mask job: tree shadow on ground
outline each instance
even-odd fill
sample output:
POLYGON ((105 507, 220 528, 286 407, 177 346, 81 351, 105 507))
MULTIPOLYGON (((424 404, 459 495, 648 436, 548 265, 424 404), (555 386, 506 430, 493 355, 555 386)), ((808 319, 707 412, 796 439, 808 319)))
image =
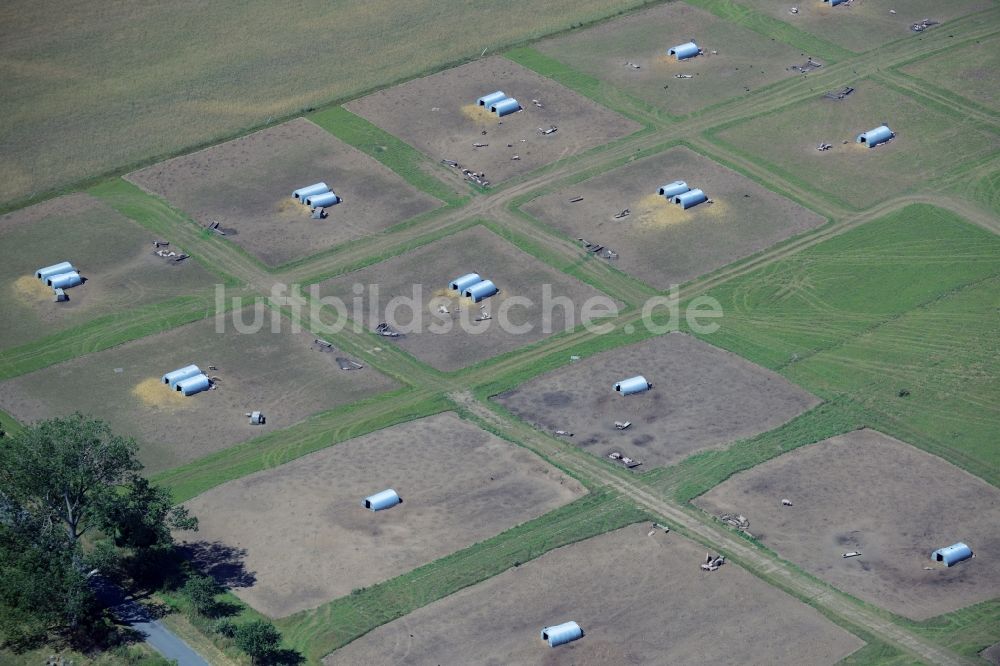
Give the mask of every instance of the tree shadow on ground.
POLYGON ((298 651, 286 648, 282 648, 275 651, 268 655, 266 663, 272 666, 296 666, 305 663, 305 659, 298 651))
POLYGON ((241 548, 235 548, 221 542, 198 541, 185 543, 178 546, 179 551, 185 559, 189 560, 193 566, 212 578, 222 587, 229 588, 251 587, 256 581, 255 573, 247 571, 244 562, 247 551, 241 548))

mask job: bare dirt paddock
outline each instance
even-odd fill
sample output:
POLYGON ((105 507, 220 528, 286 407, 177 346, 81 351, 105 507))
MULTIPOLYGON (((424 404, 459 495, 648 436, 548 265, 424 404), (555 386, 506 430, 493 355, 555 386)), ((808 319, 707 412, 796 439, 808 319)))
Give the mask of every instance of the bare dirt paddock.
POLYGON ((738 511, 750 520, 750 531, 778 554, 833 585, 868 602, 913 619, 922 620, 1000 595, 1000 532, 1000 490, 934 456, 875 431, 862 429, 799 449, 733 477, 694 502, 711 514, 738 511), (947 569, 929 559, 932 550, 960 541, 967 543, 978 556, 947 569), (860 551, 862 556, 844 559, 843 552, 860 551), (785 497, 794 503, 790 508, 780 503, 785 497))
POLYGON ((399 137, 434 159, 451 159, 474 171, 485 173, 488 180, 495 184, 640 130, 640 125, 609 110, 555 82, 501 57, 489 57, 381 91, 346 104, 345 108, 399 137), (498 90, 517 99, 524 110, 499 119, 476 105, 476 99, 498 90), (557 132, 542 137, 538 130, 553 125, 558 127, 557 132), (474 148, 473 143, 489 144, 482 148, 474 148), (538 100, 544 108, 536 107, 531 100, 538 100))
MULTIPOLYGON (((0 383, 0 408, 24 422, 80 411, 107 420, 119 434, 134 436, 140 444, 140 458, 150 472, 173 467, 258 435, 296 423, 311 414, 367 397, 394 387, 394 382, 370 368, 352 372, 340 371, 333 353, 322 353, 309 349, 313 337, 305 333, 292 334, 288 320, 281 320, 281 332, 272 335, 267 318, 263 331, 253 334, 239 334, 230 320, 223 335, 215 332, 215 319, 210 319, 82 357, 0 383), (220 380, 219 389, 185 397, 160 382, 162 374, 192 363, 220 380), (263 410, 268 421, 265 426, 251 426, 245 412, 263 410)), ((244 313, 248 326, 253 319, 253 310, 244 313)))
POLYGON ((401 331, 410 331, 404 337, 385 340, 385 344, 397 344, 418 358, 444 371, 456 370, 536 341, 579 322, 583 304, 593 296, 610 306, 615 302, 597 290, 550 267, 483 227, 477 226, 367 268, 331 280, 320 285, 323 296, 334 296, 351 309, 350 315, 372 330, 392 312, 401 331), (477 304, 466 298, 458 298, 448 287, 451 280, 474 271, 495 283, 500 293, 477 304), (564 307, 553 307, 548 318, 545 313, 543 294, 548 287, 554 297, 569 298, 576 312, 571 322, 564 307), (396 298, 415 299, 420 318, 409 307, 389 305, 396 298), (354 299, 363 294, 361 317, 353 310, 354 299), (513 327, 502 327, 502 312, 513 327), (493 318, 476 323, 486 312, 493 318), (438 310, 439 303, 449 311, 446 315, 438 310))
MULTIPOLYGON (((216 279, 192 258, 178 263, 153 255, 152 234, 96 199, 84 194, 71 194, 0 216, 0 349, 26 343, 100 316, 194 292, 200 288, 208 293, 216 279), (36 269, 69 260, 80 271, 87 283, 67 290, 69 302, 54 303, 52 289, 33 276, 36 269)), ((184 248, 172 246, 166 249, 183 252, 184 248)))
POLYGON ((525 206, 525 211, 573 238, 609 246, 620 254, 614 265, 627 273, 660 289, 685 282, 771 246, 780 241, 820 226, 824 221, 820 216, 768 190, 745 177, 683 147, 678 147, 536 199, 525 206), (657 194, 659 186, 681 179, 691 187, 703 189, 713 202, 684 210, 657 194), (627 218, 614 219, 615 215, 627 208, 632 212, 627 218), (569 202, 580 195, 583 201, 569 202))
POLYGON ((434 198, 418 191, 386 167, 307 120, 302 118, 197 152, 164 161, 128 175, 128 179, 143 188, 164 198, 205 226, 216 220, 227 233, 225 237, 273 267, 361 237, 375 234, 440 205, 434 198), (344 201, 327 209, 329 216, 326 220, 311 220, 309 209, 290 198, 293 190, 325 181, 344 201))
POLYGON ((687 335, 674 332, 640 343, 598 354, 536 378, 510 392, 496 397, 501 404, 537 427, 548 431, 563 430, 575 433, 572 442, 601 458, 615 450, 644 463, 637 471, 675 463, 693 453, 773 429, 819 403, 818 399, 772 372, 687 335), (645 393, 623 396, 614 391, 615 382, 641 373, 654 387, 645 393), (617 430, 614 422, 632 421, 627 430, 617 430))
POLYGON ((673 533, 656 532, 650 536, 648 523, 635 525, 554 550, 533 561, 440 600, 377 629, 325 658, 326 666, 345 664, 564 664, 603 666, 613 664, 832 664, 860 648, 864 642, 830 622, 813 609, 757 579, 736 565, 728 564, 710 574, 697 568, 705 555, 703 548, 673 533), (580 640, 552 649, 540 639, 541 628, 571 620, 578 622, 586 633, 580 640))
POLYGON ((586 494, 582 486, 535 455, 482 430, 449 412, 396 426, 345 442, 278 467, 214 488, 186 504, 200 520, 199 540, 246 551, 245 567, 256 582, 233 591, 260 611, 272 616, 285 616, 393 577, 541 515, 586 494), (362 498, 390 487, 398 492, 404 503, 375 513, 360 506, 362 498))
POLYGON ((645 100, 673 115, 684 115, 750 92, 799 73, 788 68, 792 65, 805 63, 809 55, 791 46, 768 38, 754 31, 718 17, 704 10, 676 2, 670 2, 580 31, 575 31, 535 44, 534 48, 559 60, 573 68, 645 100), (705 53, 681 62, 668 54, 668 49, 693 39, 705 53), (692 77, 678 79, 677 75, 692 77))

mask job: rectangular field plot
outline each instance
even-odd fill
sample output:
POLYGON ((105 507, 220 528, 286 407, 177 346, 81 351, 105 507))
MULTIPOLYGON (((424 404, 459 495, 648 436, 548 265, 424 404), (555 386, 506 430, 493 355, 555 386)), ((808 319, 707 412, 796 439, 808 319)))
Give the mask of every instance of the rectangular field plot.
MULTIPOLYGON (((769 16, 785 21, 802 30, 856 52, 865 52, 887 43, 908 37, 917 39, 920 35, 911 30, 911 26, 928 18, 941 23, 989 8, 993 4, 988 0, 954 0, 944 3, 933 0, 907 0, 903 2, 888 0, 869 0, 833 7, 819 0, 807 0, 801 3, 790 3, 783 0, 736 0, 741 4, 747 5, 769 16), (799 8, 797 14, 789 13, 792 6, 799 8)), ((929 30, 948 30, 948 25, 935 25, 929 30)))
POLYGON ((685 148, 678 147, 536 199, 523 207, 525 211, 570 236, 613 248, 620 255, 613 265, 661 290, 682 283, 766 248, 782 240, 821 225, 821 217, 718 164, 685 148), (683 179, 690 187, 703 189, 712 201, 684 210, 657 193, 660 185, 683 179), (613 217, 626 208, 632 212, 620 220, 613 217), (570 202, 580 195, 583 201, 570 202))
POLYGON ((174 158, 130 174, 128 179, 146 190, 163 197, 205 226, 217 220, 229 239, 271 267, 365 236, 375 234, 440 205, 438 200, 415 189, 389 169, 305 119, 298 119, 197 152, 174 158), (327 209, 329 216, 324 220, 311 219, 308 207, 292 200, 292 191, 319 182, 325 182, 343 201, 327 209))
POLYGON ((940 53, 904 66, 901 71, 987 107, 996 113, 1000 113, 1000 37, 993 38, 940 53))
POLYGON ((694 502, 711 514, 738 512, 750 519, 750 531, 783 558, 787 559, 841 590, 906 617, 922 620, 1000 595, 1000 532, 1000 490, 940 459, 875 431, 862 429, 793 451, 735 476, 694 502), (931 560, 931 552, 957 542, 967 543, 978 556, 949 567, 931 560), (846 552, 861 552, 860 556, 844 558, 846 552), (782 506, 782 499, 790 499, 792 506, 782 506))
MULTIPOLYGON (((73 194, 48 201, 0 217, 0 342, 0 349, 17 346, 83 323, 96 317, 202 290, 207 295, 218 280, 193 259, 177 262, 155 255, 151 241, 154 235, 95 199, 83 194, 73 194), (86 280, 84 284, 66 290, 69 302, 54 303, 53 290, 34 276, 35 270, 64 261, 72 263, 86 280)), ((183 249, 172 246, 166 249, 181 253, 183 249)))
POLYGON ((864 642, 824 618, 819 612, 772 587, 731 563, 710 574, 697 568, 704 559, 704 548, 674 533, 650 532, 648 523, 631 526, 552 551, 532 561, 442 599, 375 630, 326 657, 324 665, 412 663, 419 664, 733 664, 833 664, 861 647, 864 642), (574 620, 585 632, 581 639, 553 648, 539 638, 541 628, 574 620))
POLYGON ((571 442, 602 458, 615 450, 643 463, 639 470, 675 463, 693 453, 770 430, 818 404, 818 399, 775 374, 689 336, 677 332, 596 355, 541 376, 496 399, 523 419, 549 432, 562 430, 574 433, 571 442), (642 375, 654 386, 641 394, 623 395, 614 390, 615 383, 636 375, 642 375), (615 422, 632 422, 628 429, 617 429, 615 422))
POLYGON ((509 243, 484 227, 474 227, 375 265, 331 280, 320 285, 322 295, 335 297, 349 307, 357 297, 363 305, 356 313, 352 307, 351 316, 371 330, 389 318, 397 320, 394 326, 405 336, 386 339, 386 344, 397 344, 421 360, 445 371, 456 370, 536 341, 578 323, 584 304, 591 298, 613 306, 613 301, 593 288, 559 272, 509 243), (473 272, 494 282, 500 293, 477 303, 448 288, 451 280, 473 272), (550 316, 546 316, 544 293, 550 289, 553 298, 569 298, 575 313, 569 316, 565 307, 552 307, 550 316), (405 305, 394 307, 393 299, 414 299, 415 308, 405 305), (476 322, 487 315, 491 318, 476 322))
POLYGON ((747 93, 798 73, 788 67, 804 64, 809 54, 719 18, 703 10, 673 2, 534 45, 535 49, 579 70, 640 98, 674 115, 684 115, 747 93), (668 54, 668 49, 693 39, 703 51, 702 55, 681 61, 668 54), (679 78, 675 75, 690 75, 692 78, 679 78))
MULTIPOLYGON (((926 205, 911 205, 737 278, 710 292, 722 305, 726 316, 718 320, 722 328, 712 335, 714 342, 768 367, 790 366, 823 350, 835 348, 869 330, 875 335, 884 323, 950 293, 982 281, 1000 272, 1000 237, 970 224, 952 212, 926 205)), ((923 340, 937 338, 938 326, 923 327, 923 340)), ((944 335, 939 342, 947 346, 948 338, 944 335)))
POLYGON ((955 291, 900 316, 838 346, 820 352, 790 366, 786 374, 792 380, 825 396, 847 391, 872 412, 877 413, 904 433, 919 433, 914 442, 996 483, 1000 480, 1000 447, 996 446, 1000 423, 1000 361, 997 314, 1000 310, 1000 273, 994 277, 955 291))
POLYGON ((935 179, 961 165, 994 152, 1000 145, 997 135, 979 130, 972 124, 924 107, 905 95, 869 80, 858 82, 854 93, 839 102, 821 97, 729 127, 716 134, 719 139, 788 179, 819 190, 858 209, 863 209, 917 187, 933 193, 935 179), (856 135, 886 123, 896 134, 894 141, 871 148, 856 142, 856 135), (832 144, 831 150, 819 151, 816 146, 823 142, 832 144))
POLYGON ((347 109, 397 136, 434 159, 453 160, 478 173, 485 173, 486 179, 495 184, 640 130, 639 125, 552 81, 504 58, 489 57, 378 92, 345 105, 347 109), (498 120, 497 116, 476 104, 476 99, 499 90, 516 99, 523 110, 498 120), (559 130, 544 136, 538 131, 554 125, 559 130), (489 144, 477 149, 473 144, 489 144))
POLYGON ((248 326, 256 314, 264 324, 261 332, 239 334, 230 320, 223 335, 216 332, 213 318, 59 364, 0 384, 0 407, 23 423, 79 411, 108 421, 116 432, 135 437, 140 445, 139 457, 149 472, 167 469, 269 431, 291 425, 317 412, 358 400, 392 388, 395 383, 369 368, 353 372, 340 371, 334 353, 322 353, 309 349, 313 338, 305 333, 292 333, 290 321, 282 319, 279 333, 270 332, 270 312, 261 309, 242 312, 248 326), (162 374, 196 363, 205 373, 218 378, 218 388, 186 397, 160 382, 162 374), (261 409, 268 420, 265 426, 251 426, 245 413, 261 409))
POLYGON ((387 580, 548 512, 585 494, 582 486, 530 452, 486 432, 450 412, 398 425, 342 443, 283 465, 216 487, 186 504, 201 521, 196 543, 188 545, 194 554, 230 549, 245 551, 244 567, 252 583, 233 591, 261 612, 278 617, 316 606, 359 588, 387 580), (361 499, 392 487, 404 502, 376 512, 363 508, 361 499))

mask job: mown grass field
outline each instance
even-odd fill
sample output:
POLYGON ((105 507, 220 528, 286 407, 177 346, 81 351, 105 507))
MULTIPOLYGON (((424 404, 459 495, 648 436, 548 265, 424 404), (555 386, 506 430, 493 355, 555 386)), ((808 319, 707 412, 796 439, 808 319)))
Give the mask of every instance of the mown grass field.
POLYGON ((541 3, 513 0, 484 20, 482 8, 475 4, 440 3, 429 0, 402 3, 379 0, 363 3, 309 1, 292 6, 256 0, 219 2, 194 8, 186 4, 84 2, 69 9, 62 3, 47 0, 31 4, 7 4, 0 11, 0 124, 5 158, 0 166, 0 202, 10 202, 225 137, 308 108, 343 99, 479 55, 485 47, 492 50, 599 19, 642 4, 639 0, 584 0, 541 3))
POLYGON ((711 292, 725 308, 720 330, 705 339, 779 371, 797 383, 844 408, 847 414, 942 456, 995 484, 1000 483, 1000 459, 995 448, 995 430, 1000 414, 998 410, 996 313, 999 302, 1000 239, 944 210, 915 204, 733 281, 711 292))

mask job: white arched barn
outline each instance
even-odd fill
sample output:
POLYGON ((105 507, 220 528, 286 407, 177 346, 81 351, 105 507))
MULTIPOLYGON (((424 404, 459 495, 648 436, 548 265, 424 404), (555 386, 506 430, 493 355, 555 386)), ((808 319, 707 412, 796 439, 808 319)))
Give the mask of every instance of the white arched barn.
POLYGON ((668 201, 678 195, 689 191, 690 188, 685 181, 678 180, 662 186, 658 189, 658 194, 665 197, 668 201))
POLYGON ((701 54, 701 50, 694 41, 686 43, 670 48, 668 51, 668 55, 673 55, 678 61, 688 59, 697 56, 701 54))
POLYGON ((648 382, 644 376, 639 375, 631 378, 620 381, 614 385, 614 390, 624 395, 634 394, 644 392, 651 388, 652 384, 648 382))
POLYGON ((498 293, 499 291, 493 282, 489 280, 483 280, 467 288, 464 293, 464 296, 471 298, 477 303, 498 293))
POLYGON ((325 182, 320 182, 312 185, 295 190, 292 195, 294 199, 304 203, 307 198, 311 195, 315 195, 324 193, 331 190, 325 182))
POLYGON ((546 627, 541 630, 541 639, 549 644, 550 648, 577 640, 585 635, 582 629, 576 621, 571 621, 562 624, 546 627))
POLYGON ((682 209, 687 209, 709 200, 707 196, 701 189, 693 189, 689 191, 679 194, 674 197, 674 203, 680 205, 682 209))
POLYGON ((450 282, 450 289, 458 291, 460 294, 470 287, 484 280, 481 277, 478 273, 469 273, 455 279, 450 282))
POLYGON ((869 148, 873 148, 881 143, 885 143, 891 140, 895 137, 895 133, 885 124, 860 134, 856 138, 856 142, 866 144, 869 148))
POLYGON ((173 389, 177 384, 179 382, 197 375, 202 374, 200 368, 196 365, 189 365, 182 368, 166 373, 162 378, 162 382, 169 385, 173 389))
POLYGON ((184 396, 189 396, 209 389, 211 385, 209 378, 204 374, 199 374, 182 380, 176 383, 175 387, 176 391, 181 392, 184 396))
POLYGON ((378 511, 390 508, 402 503, 402 499, 395 490, 390 488, 362 499, 362 506, 373 511, 378 511))

